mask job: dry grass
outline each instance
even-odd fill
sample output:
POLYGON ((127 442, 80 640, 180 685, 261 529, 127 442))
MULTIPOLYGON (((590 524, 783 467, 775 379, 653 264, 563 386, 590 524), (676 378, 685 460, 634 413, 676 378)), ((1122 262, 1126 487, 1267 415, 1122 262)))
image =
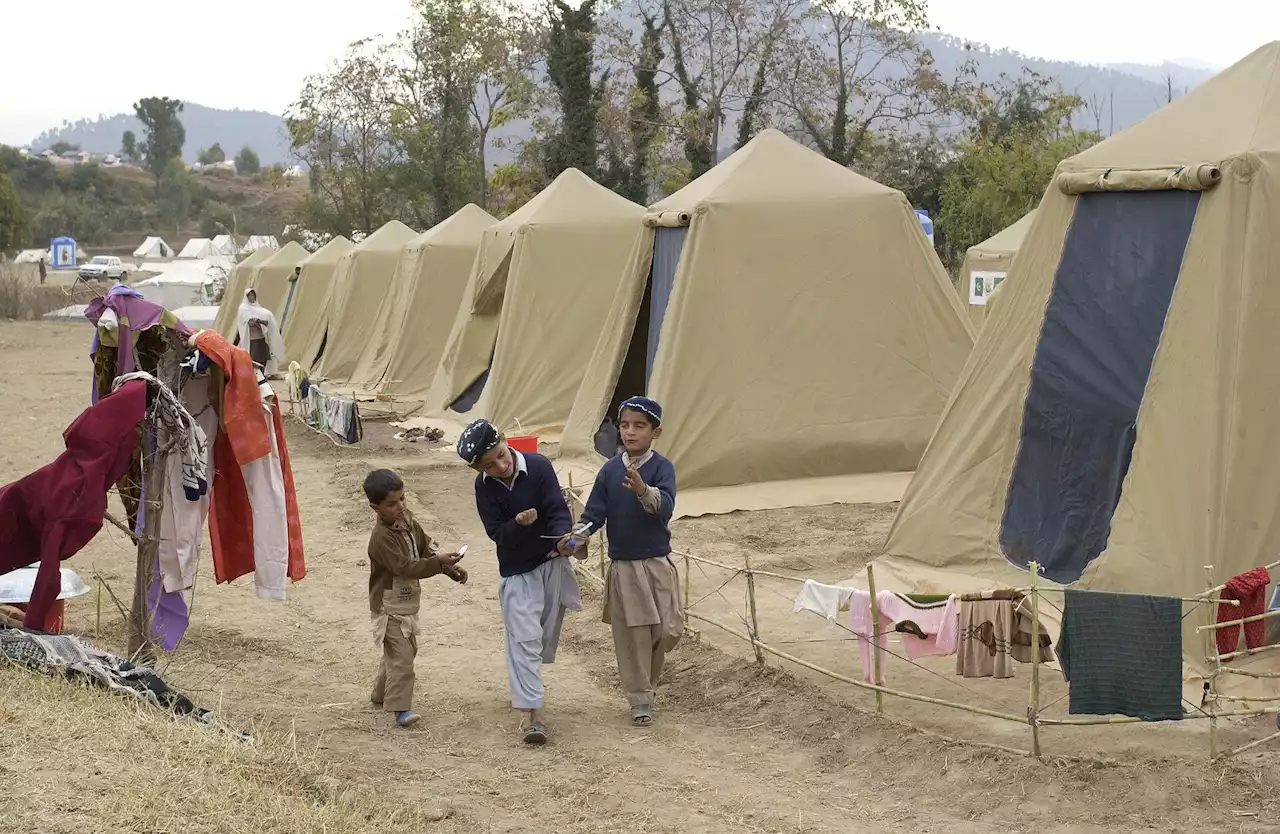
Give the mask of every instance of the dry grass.
POLYGON ((97 294, 93 289, 82 283, 72 286, 57 284, 40 285, 36 268, 4 262, 0 267, 0 320, 38 320, 48 313, 66 306, 86 303, 97 294))
POLYGON ((401 802, 388 801, 370 789, 336 779, 290 734, 260 732, 248 743, 211 728, 102 691, 37 675, 0 661, 0 815, 6 830, 55 834, 95 831, 169 832, 235 834, 287 834, 322 831, 379 834, 421 832, 443 816, 442 810, 421 810, 401 802))

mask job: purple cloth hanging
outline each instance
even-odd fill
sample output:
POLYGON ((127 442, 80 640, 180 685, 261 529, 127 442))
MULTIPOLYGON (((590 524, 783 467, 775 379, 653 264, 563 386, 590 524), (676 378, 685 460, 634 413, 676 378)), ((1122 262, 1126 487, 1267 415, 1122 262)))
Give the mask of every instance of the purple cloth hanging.
MULTIPOLYGON (((116 376, 132 373, 133 369, 132 331, 145 331, 160 322, 166 311, 164 307, 146 299, 139 292, 117 282, 105 296, 93 299, 86 307, 85 316, 96 328, 105 310, 111 309, 119 320, 116 376)), ((177 330, 184 338, 191 337, 192 331, 178 319, 177 330)), ((96 331, 91 356, 99 346, 96 331)))
MULTIPOLYGON (((189 612, 182 592, 164 592, 158 562, 152 566, 153 573, 149 586, 147 596, 152 625, 152 637, 164 651, 171 652, 175 649, 189 624, 189 612)), ((148 479, 143 477, 141 487, 140 510, 135 525, 135 534, 141 536, 145 528, 146 504, 148 498, 146 484, 148 479)), ((148 435, 148 451, 155 449, 155 431, 153 426, 148 435)))

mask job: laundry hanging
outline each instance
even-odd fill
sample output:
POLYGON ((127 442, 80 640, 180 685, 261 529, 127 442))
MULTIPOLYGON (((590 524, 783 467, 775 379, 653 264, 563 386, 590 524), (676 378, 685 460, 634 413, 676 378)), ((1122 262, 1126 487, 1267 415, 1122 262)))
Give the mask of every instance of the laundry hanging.
POLYGON ((39 570, 25 619, 28 627, 43 628, 52 605, 60 590, 60 562, 79 552, 102 528, 109 489, 126 473, 138 441, 137 427, 145 417, 147 388, 143 382, 132 382, 83 411, 63 433, 65 451, 49 464, 17 481, 0 488, 0 540, 6 544, 0 551, 0 573, 39 563, 39 570))

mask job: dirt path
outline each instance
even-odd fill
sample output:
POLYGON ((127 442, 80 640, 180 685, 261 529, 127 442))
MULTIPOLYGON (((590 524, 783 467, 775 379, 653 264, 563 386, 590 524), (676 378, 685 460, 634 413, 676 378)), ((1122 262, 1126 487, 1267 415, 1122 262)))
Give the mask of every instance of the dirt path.
MULTIPOLYGON (((522 748, 507 697, 493 551, 475 517, 469 474, 447 453, 400 445, 380 426, 359 449, 341 449, 304 429, 291 430, 289 439, 301 504, 309 574, 282 605, 259 601, 246 581, 215 588, 205 565, 196 588, 192 627, 167 667, 168 677, 236 724, 293 728, 303 746, 317 748, 345 779, 375 785, 405 803, 451 802, 455 814, 432 830, 444 832, 845 832, 1121 832, 1154 830, 1271 831, 1280 806, 1275 754, 1264 753, 1221 768, 1182 758, 1135 757, 1116 766, 1031 761, 970 746, 949 745, 866 714, 857 696, 748 661, 739 647, 710 633, 676 651, 666 679, 659 727, 646 734, 628 728, 606 627, 598 622, 598 599, 567 621, 560 660, 547 672, 553 744, 539 751, 522 748), (370 520, 358 484, 369 467, 398 468, 414 493, 416 514, 431 533, 447 542, 469 541, 472 582, 463 589, 441 579, 425 582, 417 701, 426 719, 418 732, 397 731, 366 703, 377 656, 368 636, 363 552, 370 520)), ((0 324, 0 425, 7 427, 0 448, 0 482, 24 474, 58 454, 61 430, 83 406, 88 384, 84 327, 0 324)), ((683 524, 678 535, 707 548, 787 551, 800 530, 813 529, 815 511, 683 524)), ((106 532, 71 564, 87 578, 97 569, 121 590, 129 582, 131 553, 119 536, 106 532)), ((866 546, 835 538, 803 551, 811 564, 788 562, 788 570, 838 571, 866 546)), ((889 514, 884 509, 850 508, 855 520, 830 522, 831 532, 869 542, 881 534, 889 514)), ((68 626, 92 634, 95 610, 90 597, 73 601, 68 626)), ((115 645, 123 633, 119 615, 108 605, 102 642, 115 645)))

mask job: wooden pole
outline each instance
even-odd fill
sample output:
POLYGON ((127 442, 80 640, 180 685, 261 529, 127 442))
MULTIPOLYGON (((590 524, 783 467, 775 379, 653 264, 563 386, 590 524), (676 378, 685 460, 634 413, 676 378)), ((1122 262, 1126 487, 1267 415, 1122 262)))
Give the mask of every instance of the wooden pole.
POLYGON ((690 604, 690 571, 691 563, 687 553, 684 558, 684 575, 683 580, 684 610, 688 611, 690 604))
POLYGON ((101 623, 102 595, 103 587, 101 577, 97 581, 96 606, 95 628, 94 632, 96 640, 101 638, 101 623))
POLYGON ((1034 561, 1029 564, 1031 575, 1031 596, 1032 612, 1031 635, 1032 670, 1029 695, 1028 720, 1032 730, 1032 753, 1037 758, 1041 757, 1040 725, 1039 721, 1040 699, 1040 654, 1039 635, 1040 597, 1038 589, 1040 566, 1034 561))
MULTIPOLYGON (((884 682, 881 666, 882 659, 879 645, 880 629, 880 621, 873 567, 869 562, 867 566, 868 587, 870 602, 870 611, 872 619, 872 639, 869 648, 873 658, 873 683, 878 687, 883 686, 884 682)), ((883 713, 883 692, 878 689, 875 693, 877 713, 883 713)))
POLYGON ((757 663, 764 664, 764 655, 759 644, 759 632, 754 574, 752 570, 750 553, 744 554, 751 632, 751 640, 757 663))
MULTIPOLYGON (((1216 630, 1205 630, 1208 655, 1211 665, 1207 675, 1206 703, 1205 707, 1210 713, 1208 737, 1211 761, 1217 758, 1217 677, 1221 668, 1222 660, 1217 650, 1216 630)), ((1204 568, 1207 584, 1210 604, 1206 606, 1208 623, 1213 624, 1216 619, 1217 606, 1213 604, 1219 593, 1214 584, 1214 567, 1207 564, 1204 568)))

